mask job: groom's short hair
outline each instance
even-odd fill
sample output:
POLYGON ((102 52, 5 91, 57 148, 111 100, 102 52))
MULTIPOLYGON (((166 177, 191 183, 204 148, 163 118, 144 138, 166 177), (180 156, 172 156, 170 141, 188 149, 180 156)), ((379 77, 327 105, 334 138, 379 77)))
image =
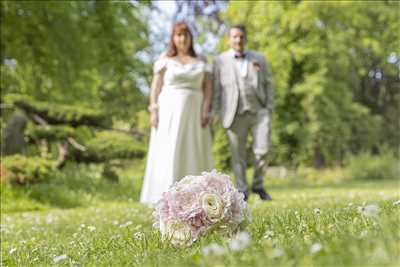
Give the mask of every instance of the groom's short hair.
POLYGON ((229 30, 229 34, 232 29, 237 29, 241 30, 244 34, 244 35, 247 39, 247 35, 246 26, 243 24, 235 24, 231 26, 229 30))

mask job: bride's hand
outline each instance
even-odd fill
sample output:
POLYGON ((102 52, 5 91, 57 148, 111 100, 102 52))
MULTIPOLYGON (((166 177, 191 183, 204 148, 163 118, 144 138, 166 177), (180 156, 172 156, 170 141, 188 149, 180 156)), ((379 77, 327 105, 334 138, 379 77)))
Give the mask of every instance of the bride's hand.
POLYGON ((201 120, 201 124, 204 129, 209 123, 211 118, 208 111, 203 111, 205 112, 202 112, 201 120))
POLYGON ((157 128, 158 126, 158 121, 159 119, 158 114, 158 110, 153 110, 152 112, 151 110, 150 119, 150 123, 152 127, 157 128))

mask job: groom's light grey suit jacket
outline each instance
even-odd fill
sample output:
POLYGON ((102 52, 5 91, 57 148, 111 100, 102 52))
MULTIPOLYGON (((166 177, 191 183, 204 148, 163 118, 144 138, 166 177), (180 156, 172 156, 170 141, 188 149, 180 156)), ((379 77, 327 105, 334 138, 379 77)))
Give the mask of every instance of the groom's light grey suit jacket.
MULTIPOLYGON (((237 74, 234 68, 235 60, 231 50, 229 50, 219 55, 215 58, 213 67, 214 81, 214 92, 212 108, 214 114, 219 112, 223 128, 229 128, 233 122, 238 107, 239 97, 239 84, 237 74)), ((262 106, 271 112, 273 107, 273 93, 271 72, 264 56, 258 52, 246 50, 246 56, 248 60, 246 76, 244 80, 246 84, 246 90, 254 90, 257 97, 262 106)))

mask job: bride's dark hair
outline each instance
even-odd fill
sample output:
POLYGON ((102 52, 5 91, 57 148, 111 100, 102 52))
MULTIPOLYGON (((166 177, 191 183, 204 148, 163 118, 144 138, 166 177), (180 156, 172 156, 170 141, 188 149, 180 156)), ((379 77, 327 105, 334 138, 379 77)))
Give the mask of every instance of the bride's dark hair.
POLYGON ((177 48, 175 44, 173 39, 175 34, 179 33, 180 32, 187 33, 190 37, 190 44, 188 52, 192 57, 196 57, 196 54, 193 47, 193 36, 188 26, 185 22, 177 22, 173 25, 170 40, 170 41, 166 55, 169 57, 173 57, 177 55, 177 48))

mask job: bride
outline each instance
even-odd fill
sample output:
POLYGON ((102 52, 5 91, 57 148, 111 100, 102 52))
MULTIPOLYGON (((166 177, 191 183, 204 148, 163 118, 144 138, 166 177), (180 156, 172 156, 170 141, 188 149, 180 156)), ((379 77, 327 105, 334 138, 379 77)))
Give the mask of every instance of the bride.
POLYGON ((168 50, 154 63, 154 75, 151 88, 149 112, 150 110, 150 122, 152 127, 143 187, 141 191, 140 202, 148 204, 155 204, 161 197, 163 192, 167 191, 173 183, 187 175, 199 175, 204 171, 210 171, 213 167, 213 163, 211 147, 211 136, 209 126, 210 119, 209 114, 212 94, 211 67, 202 56, 196 55, 193 46, 193 37, 186 23, 178 22, 173 27, 168 50))

